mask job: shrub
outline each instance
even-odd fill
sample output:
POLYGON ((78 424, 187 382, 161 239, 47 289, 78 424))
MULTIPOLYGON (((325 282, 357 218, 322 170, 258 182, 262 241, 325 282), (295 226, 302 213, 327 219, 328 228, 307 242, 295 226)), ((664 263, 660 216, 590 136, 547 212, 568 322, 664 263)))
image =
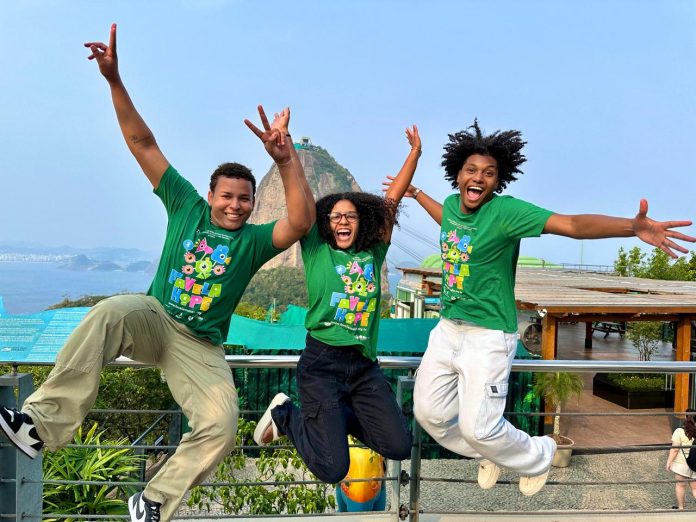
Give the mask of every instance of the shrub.
POLYGON ((611 383, 620 388, 627 391, 660 391, 665 389, 665 378, 663 374, 658 375, 650 374, 607 374, 607 378, 611 383))
POLYGON ((253 432, 257 423, 240 418, 237 433, 237 448, 219 466, 211 482, 245 483, 245 485, 224 485, 193 488, 188 502, 189 506, 208 511, 215 505, 226 513, 275 514, 321 513, 329 509, 335 509, 335 496, 329 493, 334 487, 326 484, 285 484, 274 486, 246 485, 250 481, 266 482, 270 481, 287 482, 298 480, 315 480, 294 449, 276 448, 272 446, 262 450, 255 462, 253 477, 248 477, 247 458, 240 446, 253 445, 253 432))
MULTIPOLYGON (((133 475, 139 468, 142 458, 129 449, 68 447, 53 453, 45 451, 43 461, 44 489, 43 493, 44 513, 56 513, 82 515, 112 515, 127 514, 127 499, 138 488, 121 486, 117 482, 133 475), (62 484, 52 484, 48 481, 114 481, 114 485, 62 484)), ((83 436, 83 429, 79 428, 74 438, 74 443, 82 445, 123 445, 128 443, 125 439, 113 441, 102 441, 103 431, 97 433, 98 426, 95 422, 83 436)), ((69 522, 77 519, 68 517, 62 520, 69 522)))

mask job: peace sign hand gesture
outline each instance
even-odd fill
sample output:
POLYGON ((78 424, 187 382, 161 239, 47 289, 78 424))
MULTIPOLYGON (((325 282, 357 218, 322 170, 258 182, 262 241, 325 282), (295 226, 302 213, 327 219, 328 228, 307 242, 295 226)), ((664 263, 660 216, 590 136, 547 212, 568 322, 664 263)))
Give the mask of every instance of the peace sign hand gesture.
POLYGON ((109 82, 113 82, 119 79, 117 54, 116 49, 116 35, 117 27, 115 23, 111 26, 110 32, 109 45, 107 46, 101 42, 88 42, 83 45, 91 49, 92 54, 87 58, 90 60, 96 60, 101 73, 109 82))
POLYGON ((276 113, 272 124, 270 124, 262 106, 258 105, 258 110, 261 121, 263 127, 263 131, 257 127, 249 120, 245 118, 244 122, 251 131, 262 141, 267 152, 278 165, 291 161, 291 148, 286 147, 286 134, 287 134, 290 115, 290 108, 283 109, 280 113, 276 113))

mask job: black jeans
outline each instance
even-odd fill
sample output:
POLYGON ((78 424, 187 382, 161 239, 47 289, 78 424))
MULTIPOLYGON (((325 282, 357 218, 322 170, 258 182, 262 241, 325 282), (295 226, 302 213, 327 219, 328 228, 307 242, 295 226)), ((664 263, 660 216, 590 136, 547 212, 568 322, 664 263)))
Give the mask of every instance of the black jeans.
POLYGON ((389 459, 402 460, 410 457, 412 438, 406 420, 399 407, 388 383, 378 364, 364 357, 355 347, 345 346, 334 347, 316 340, 308 335, 306 347, 301 356, 297 368, 297 379, 301 405, 300 409, 289 401, 272 409, 272 417, 280 432, 288 436, 311 472, 324 482, 333 483, 341 481, 346 475, 350 466, 347 435, 351 434, 371 449, 389 459))

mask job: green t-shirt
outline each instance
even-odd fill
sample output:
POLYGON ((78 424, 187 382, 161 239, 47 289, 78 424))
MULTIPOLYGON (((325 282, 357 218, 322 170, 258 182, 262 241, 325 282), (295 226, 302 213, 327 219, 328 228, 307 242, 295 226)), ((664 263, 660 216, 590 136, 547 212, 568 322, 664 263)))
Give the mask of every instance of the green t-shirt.
POLYGON ((239 230, 231 231, 212 224, 209 204, 196 191, 173 167, 169 166, 154 192, 164 203, 168 216, 166 236, 158 268, 147 294, 158 299, 172 317, 192 330, 195 334, 216 344, 221 344, 228 331, 231 316, 251 278, 262 265, 281 251, 272 245, 272 235, 274 222, 262 225, 245 224, 239 230))
POLYGON ((309 310, 306 317, 305 325, 311 336, 319 341, 335 346, 345 346, 358 345, 362 354, 372 360, 376 360, 376 352, 381 294, 380 284, 381 278, 381 270, 389 244, 379 243, 368 251, 354 252, 350 250, 334 249, 320 237, 316 223, 310 231, 301 241, 302 255, 308 289, 309 310))
POLYGON ((443 272, 441 298, 442 307, 441 314, 445 318, 466 320, 487 328, 512 333, 517 331, 517 320, 514 290, 516 266, 521 238, 539 236, 552 212, 513 197, 496 195, 472 214, 466 214, 461 211, 459 193, 447 197, 443 206, 440 241, 443 272))

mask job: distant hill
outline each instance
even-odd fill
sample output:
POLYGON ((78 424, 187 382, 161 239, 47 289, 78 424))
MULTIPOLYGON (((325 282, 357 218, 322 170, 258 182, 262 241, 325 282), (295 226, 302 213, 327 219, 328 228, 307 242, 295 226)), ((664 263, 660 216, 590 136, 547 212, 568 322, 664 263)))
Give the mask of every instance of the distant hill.
POLYGON ((153 262, 153 255, 135 248, 120 248, 106 247, 78 248, 70 246, 50 247, 35 243, 8 242, 0 242, 0 263, 5 262, 55 262, 59 263, 59 268, 75 271, 117 271, 148 272, 153 262))

